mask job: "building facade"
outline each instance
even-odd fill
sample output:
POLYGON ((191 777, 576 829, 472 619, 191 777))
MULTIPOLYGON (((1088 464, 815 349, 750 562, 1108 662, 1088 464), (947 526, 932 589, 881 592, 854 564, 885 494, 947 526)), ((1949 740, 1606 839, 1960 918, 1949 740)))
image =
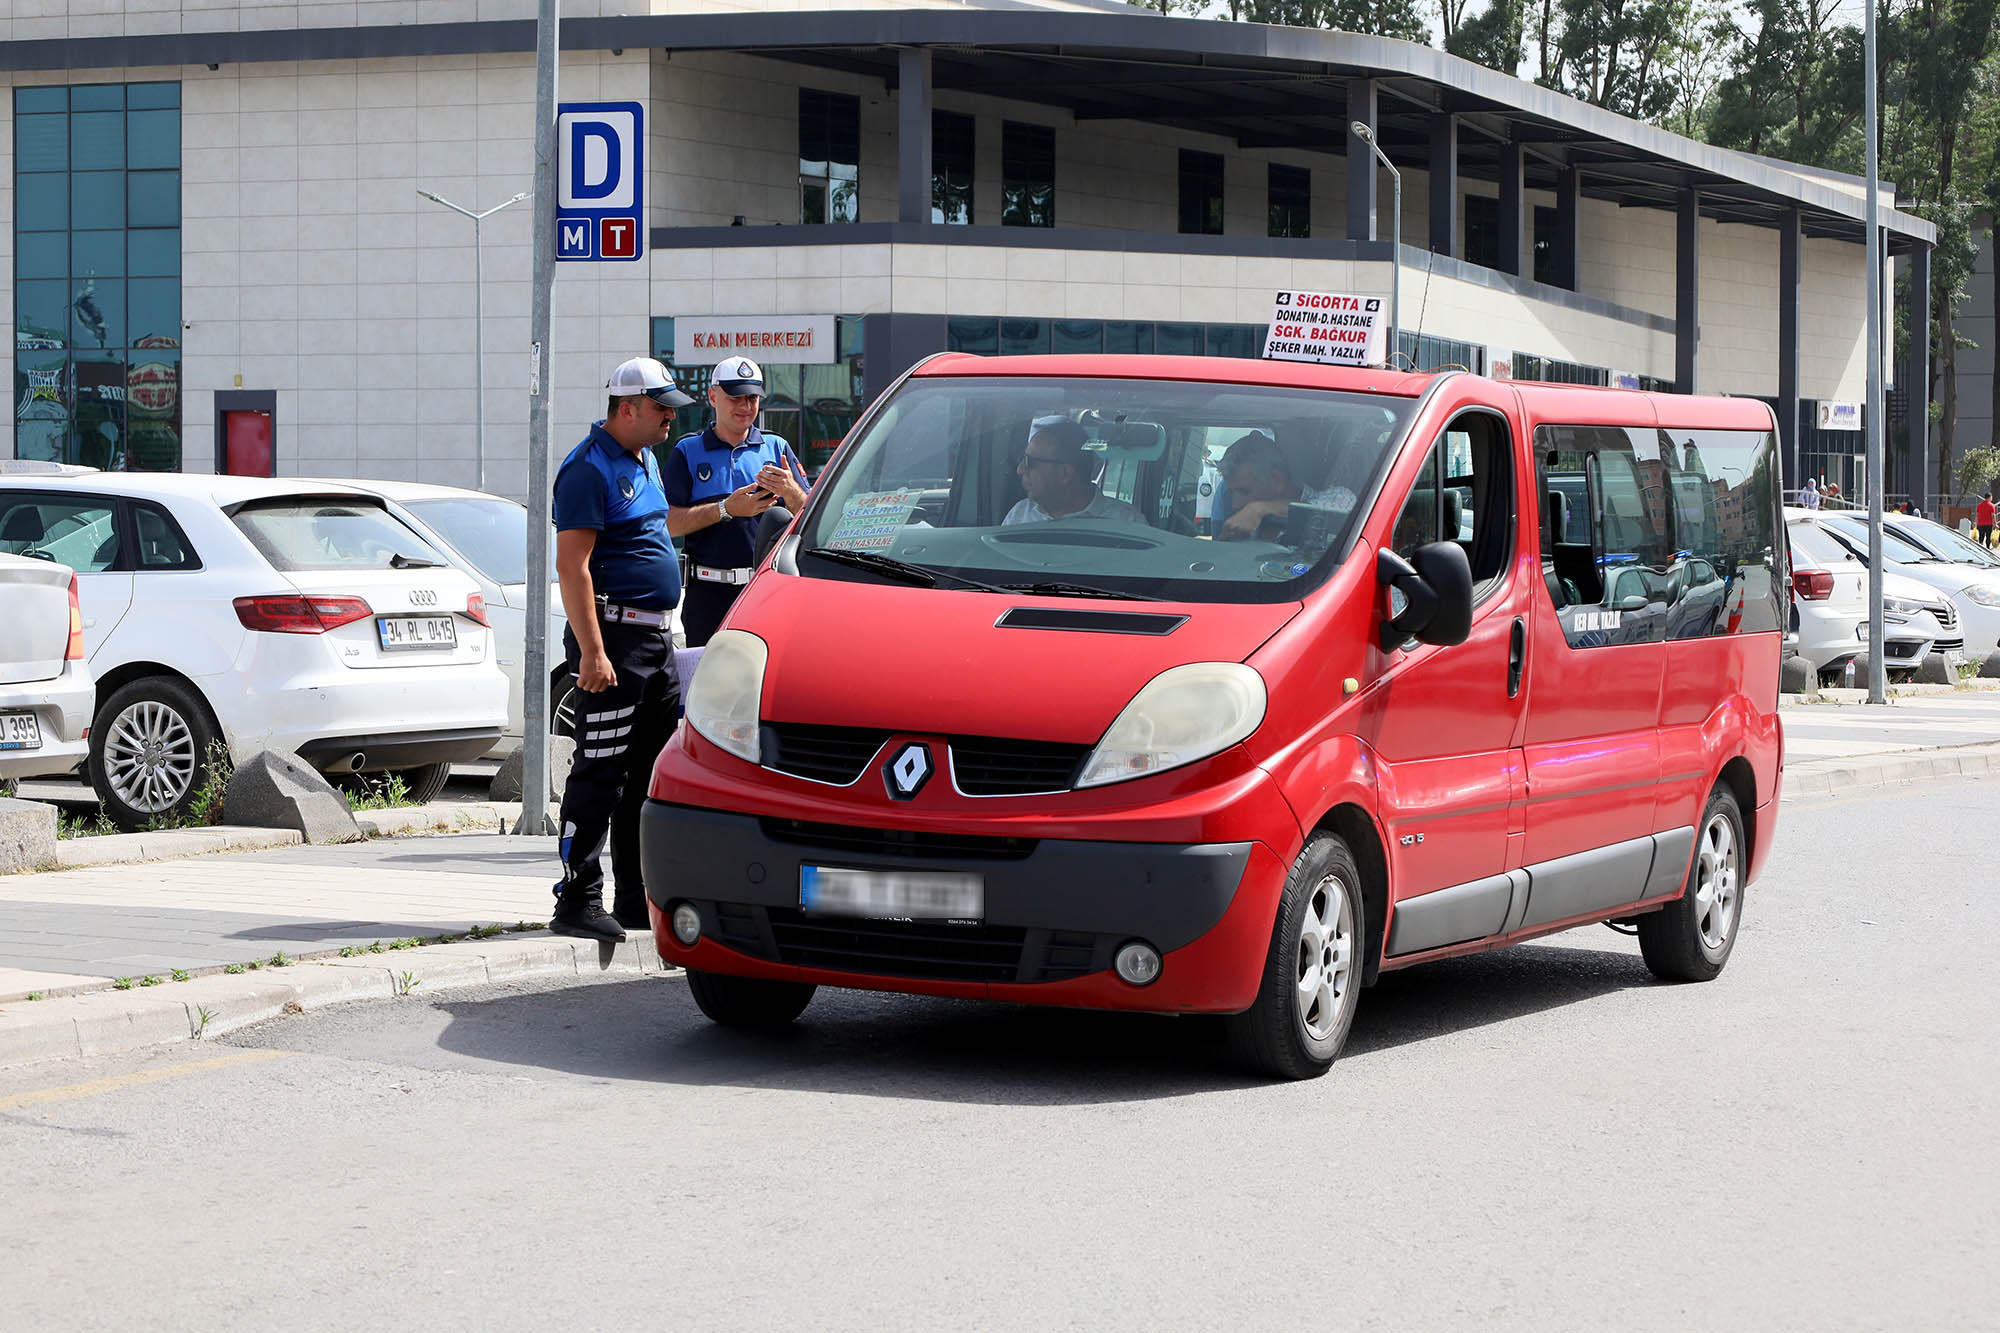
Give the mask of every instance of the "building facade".
MULTIPOLYGON (((552 326, 557 454, 598 414, 607 367, 640 350, 662 355, 692 385, 707 363, 694 331, 723 319, 771 369, 767 424, 823 457, 872 394, 928 351, 1167 351, 1256 356, 1279 288, 1400 296, 1402 358, 1498 375, 1764 396, 1792 423, 1789 466, 1854 482, 1850 461, 1809 428, 1817 402, 1864 398, 1862 190, 1856 181, 1711 148, 1418 46, 1346 34, 1161 17, 1088 0, 819 8, 783 1, 591 0, 563 5, 560 101, 637 103, 643 111, 644 222, 638 259, 559 263, 552 326), (1400 252, 1392 176, 1378 167, 1370 136, 1401 172, 1400 252)), ((41 15, 0 18, 0 239, 16 408, 0 451, 107 466, 405 478, 471 485, 483 453, 487 488, 520 497, 525 487, 532 202, 504 208, 481 223, 483 328, 475 328, 473 224, 419 191, 480 211, 533 187, 534 0, 384 0, 298 5, 43 0, 41 15), (475 355, 485 356, 484 448, 475 438, 475 355)), ((1890 254, 1915 267, 1927 263, 1930 225, 1884 206, 1890 254)), ((1923 430, 1893 469, 1925 476, 1923 430)))

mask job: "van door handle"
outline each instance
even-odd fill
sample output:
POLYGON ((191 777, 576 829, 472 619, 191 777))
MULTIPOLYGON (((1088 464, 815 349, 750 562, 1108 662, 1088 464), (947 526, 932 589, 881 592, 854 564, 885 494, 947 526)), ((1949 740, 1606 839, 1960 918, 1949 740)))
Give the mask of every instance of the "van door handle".
POLYGON ((1512 699, 1518 696, 1522 680, 1525 654, 1525 626, 1522 617, 1513 619, 1511 630, 1508 675, 1508 697, 1512 699))

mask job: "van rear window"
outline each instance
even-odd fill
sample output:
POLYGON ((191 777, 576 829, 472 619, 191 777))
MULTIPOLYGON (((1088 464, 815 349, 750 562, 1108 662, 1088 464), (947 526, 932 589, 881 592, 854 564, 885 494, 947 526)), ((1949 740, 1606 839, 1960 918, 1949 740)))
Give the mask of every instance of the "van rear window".
POLYGON ((1226 602, 1293 599, 1343 555, 1415 411, 1413 400, 1295 388, 1152 380, 981 376, 909 379, 836 458, 803 531, 802 547, 841 555, 802 562, 801 571, 832 577, 868 577, 854 566, 875 555, 971 583, 1015 589, 1037 584, 1066 584, 1125 595, 1226 602))
POLYGON ((1571 646, 1590 647, 1777 630, 1782 624, 1784 561, 1776 477, 1775 436, 1769 432, 1704 429, 1543 426, 1536 428, 1544 580, 1571 646))

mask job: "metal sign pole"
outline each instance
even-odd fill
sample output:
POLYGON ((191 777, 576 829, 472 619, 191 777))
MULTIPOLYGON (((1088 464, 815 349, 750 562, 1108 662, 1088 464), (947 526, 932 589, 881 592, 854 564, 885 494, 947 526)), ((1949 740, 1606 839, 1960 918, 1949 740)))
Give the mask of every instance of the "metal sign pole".
POLYGON ((515 834, 539 835, 555 831, 547 808, 549 785, 549 669, 547 645, 550 588, 549 543, 552 498, 550 489, 549 446, 553 363, 550 342, 556 208, 558 0, 538 0, 535 164, 527 496, 527 599, 523 671, 522 810, 515 834))
MULTIPOLYGON (((1866 487, 1869 511, 1869 658, 1868 703, 1886 703, 1886 666, 1884 661, 1883 544, 1882 528, 1884 504, 1883 471, 1882 318, 1881 255, 1878 209, 1879 192, 1876 30, 1874 0, 1865 0, 1865 95, 1866 181, 1865 223, 1866 263, 1866 403, 1865 410, 1866 487)), ((1928 336, 1925 330, 1913 330, 1912 337, 1928 336)))

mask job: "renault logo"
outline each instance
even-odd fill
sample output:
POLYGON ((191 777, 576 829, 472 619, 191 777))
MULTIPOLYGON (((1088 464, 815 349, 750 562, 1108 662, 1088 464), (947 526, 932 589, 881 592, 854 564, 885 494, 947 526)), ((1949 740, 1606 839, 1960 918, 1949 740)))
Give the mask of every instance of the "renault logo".
POLYGON ((921 742, 910 742, 900 749, 894 759, 882 769, 887 792, 893 800, 904 801, 912 799, 919 793, 934 771, 934 764, 928 746, 921 742))

